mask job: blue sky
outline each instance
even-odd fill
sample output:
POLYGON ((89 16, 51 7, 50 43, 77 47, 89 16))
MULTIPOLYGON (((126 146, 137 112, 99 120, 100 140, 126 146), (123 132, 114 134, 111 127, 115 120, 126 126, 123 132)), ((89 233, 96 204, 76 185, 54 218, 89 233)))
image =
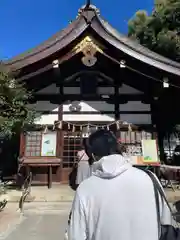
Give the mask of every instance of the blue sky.
MULTIPOLYGON (((0 36, 0 59, 7 59, 19 54, 39 44, 61 29, 67 26, 70 20, 72 20, 76 17, 78 9, 84 4, 86 0, 0 0, 1 17, 0 26, 1 35, 0 36)), ((153 7, 153 0, 128 0, 124 1, 116 0, 94 0, 91 2, 99 8, 103 17, 118 30, 123 33, 127 33, 127 23, 137 10, 144 9, 150 12, 153 7)))

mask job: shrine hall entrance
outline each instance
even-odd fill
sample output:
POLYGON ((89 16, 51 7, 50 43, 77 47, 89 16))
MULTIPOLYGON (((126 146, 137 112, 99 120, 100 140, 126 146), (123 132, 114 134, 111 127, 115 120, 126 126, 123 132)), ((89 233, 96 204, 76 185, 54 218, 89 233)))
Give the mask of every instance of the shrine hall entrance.
MULTIPOLYGON (((180 74, 179 65, 143 47, 131 39, 119 33, 106 21, 100 15, 100 11, 93 5, 81 7, 74 21, 64 29, 36 48, 7 62, 7 66, 17 72, 17 79, 33 92, 33 96, 29 101, 29 106, 36 110, 37 116, 33 129, 24 130, 29 133, 21 136, 20 156, 24 160, 23 166, 31 168, 34 175, 34 180, 45 183, 56 182, 68 183, 68 176, 73 164, 78 160, 76 156, 82 142, 82 138, 87 137, 89 133, 95 129, 106 128, 114 132, 121 143, 125 145, 129 154, 137 161, 143 162, 141 141, 147 139, 156 139, 156 132, 158 132, 159 147, 162 157, 164 150, 160 136, 162 123, 168 114, 166 111, 170 102, 176 102, 179 95, 175 88, 169 86, 178 84, 180 74)), ((157 146, 153 152, 157 153, 157 146)), ((157 143, 152 141, 155 146, 157 143)))
MULTIPOLYGON (((77 152, 82 149, 81 148, 82 143, 83 139, 88 137, 89 133, 82 133, 82 131, 71 132, 65 131, 63 133, 64 137, 63 148, 63 152, 62 157, 63 161, 62 170, 62 180, 63 184, 68 182, 68 176, 71 170, 73 165, 78 161, 77 156, 77 152)), ((125 146, 128 155, 136 157, 137 156, 142 156, 142 145, 141 143, 142 139, 147 140, 153 139, 156 137, 156 133, 155 133, 148 131, 141 131, 133 129, 131 130, 133 131, 125 131, 118 130, 120 131, 114 131, 115 135, 116 135, 119 142, 125 146)))

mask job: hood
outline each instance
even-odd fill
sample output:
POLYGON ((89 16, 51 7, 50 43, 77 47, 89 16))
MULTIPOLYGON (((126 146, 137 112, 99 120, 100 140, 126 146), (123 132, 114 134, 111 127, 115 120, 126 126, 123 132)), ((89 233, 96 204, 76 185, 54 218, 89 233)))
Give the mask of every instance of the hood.
POLYGON ((110 179, 120 175, 121 174, 122 174, 127 170, 132 167, 132 165, 128 160, 128 159, 118 154, 114 154, 116 155, 112 155, 106 156, 102 158, 98 161, 93 164, 93 167, 92 174, 98 177, 103 178, 110 179))

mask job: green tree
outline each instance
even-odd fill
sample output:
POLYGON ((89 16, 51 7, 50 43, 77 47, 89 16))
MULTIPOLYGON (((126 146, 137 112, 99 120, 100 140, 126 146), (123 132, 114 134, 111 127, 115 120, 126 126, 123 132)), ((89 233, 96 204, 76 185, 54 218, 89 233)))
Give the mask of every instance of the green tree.
POLYGON ((137 40, 141 44, 155 52, 156 52, 164 56, 176 61, 180 61, 180 0, 156 0, 154 8, 151 14, 149 15, 144 11, 140 11, 136 12, 135 16, 128 22, 128 35, 133 38, 137 40))
POLYGON ((2 63, 0 63, 0 131, 4 133, 7 136, 12 136, 13 133, 17 133, 18 132, 24 127, 29 124, 33 124, 35 116, 35 113, 33 109, 28 108, 27 104, 30 97, 31 97, 31 93, 27 91, 27 90, 23 84, 18 82, 2 63))

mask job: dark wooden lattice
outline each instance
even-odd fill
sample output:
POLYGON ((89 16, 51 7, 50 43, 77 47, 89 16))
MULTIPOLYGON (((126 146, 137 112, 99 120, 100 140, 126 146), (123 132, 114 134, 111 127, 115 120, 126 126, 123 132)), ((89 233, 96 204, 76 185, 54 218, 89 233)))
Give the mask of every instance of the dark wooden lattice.
POLYGON ((41 145, 42 137, 42 133, 38 131, 33 131, 35 132, 28 132, 27 136, 26 134, 25 149, 25 156, 30 157, 39 157, 41 154, 41 145))
POLYGON ((65 133, 64 136, 64 141, 63 158, 63 167, 72 167, 75 162, 77 161, 77 152, 79 151, 81 147, 82 139, 78 132, 76 133, 71 134, 65 133))

